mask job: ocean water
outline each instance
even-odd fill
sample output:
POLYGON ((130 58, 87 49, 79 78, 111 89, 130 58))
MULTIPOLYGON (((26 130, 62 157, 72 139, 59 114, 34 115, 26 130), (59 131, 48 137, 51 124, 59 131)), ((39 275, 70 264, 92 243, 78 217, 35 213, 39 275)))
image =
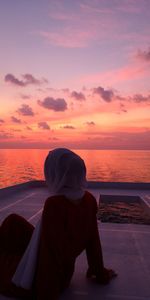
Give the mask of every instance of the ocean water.
MULTIPOLYGON (((86 164, 87 170, 87 180, 110 182, 150 182, 150 151, 140 150, 73 150, 83 158, 86 164)), ((0 188, 1 188, 24 182, 31 180, 42 179, 44 178, 43 171, 43 166, 45 158, 48 153, 49 149, 0 149, 0 188)))

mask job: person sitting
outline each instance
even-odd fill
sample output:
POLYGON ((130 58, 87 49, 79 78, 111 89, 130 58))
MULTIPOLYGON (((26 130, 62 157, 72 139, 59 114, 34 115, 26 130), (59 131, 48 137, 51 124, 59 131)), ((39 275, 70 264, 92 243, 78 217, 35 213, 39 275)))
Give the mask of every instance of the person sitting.
POLYGON ((107 284, 116 274, 113 270, 105 268, 104 265, 100 239, 98 231, 96 213, 97 215, 97 203, 95 197, 85 189, 87 185, 86 178, 86 167, 84 161, 76 154, 68 149, 62 148, 58 148, 49 152, 44 165, 44 172, 46 181, 49 191, 49 196, 44 205, 41 219, 35 229, 31 224, 22 217, 15 214, 10 215, 5 219, 0 227, 0 293, 9 296, 35 299, 40 300, 54 300, 58 299, 62 291, 66 289, 69 285, 75 269, 75 260, 85 249, 88 263, 88 269, 86 275, 89 278, 94 279, 100 284, 107 284), (25 268, 21 267, 25 264, 25 268))

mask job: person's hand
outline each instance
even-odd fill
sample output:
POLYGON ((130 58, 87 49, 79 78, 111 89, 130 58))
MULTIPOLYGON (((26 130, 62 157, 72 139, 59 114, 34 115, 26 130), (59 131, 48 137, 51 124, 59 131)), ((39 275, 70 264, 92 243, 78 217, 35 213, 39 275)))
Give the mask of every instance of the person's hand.
POLYGON ((112 279, 117 276, 117 274, 114 270, 110 269, 108 269, 104 268, 103 272, 100 276, 96 276, 96 280, 98 283, 105 284, 109 283, 111 279, 112 279))
POLYGON ((117 275, 117 274, 114 270, 110 269, 108 269, 104 268, 102 272, 99 274, 93 274, 91 270, 90 271, 90 267, 87 271, 87 275, 86 273, 87 278, 91 278, 95 279, 97 283, 104 284, 108 284, 112 278, 116 277, 117 275))

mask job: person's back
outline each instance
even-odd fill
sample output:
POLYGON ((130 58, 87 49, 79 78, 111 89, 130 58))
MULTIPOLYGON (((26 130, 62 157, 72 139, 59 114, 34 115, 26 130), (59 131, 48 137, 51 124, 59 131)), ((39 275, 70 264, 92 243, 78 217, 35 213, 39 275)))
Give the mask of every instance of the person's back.
POLYGON ((90 269, 92 269, 95 273, 102 272, 103 266, 102 256, 97 227, 96 217, 97 207, 96 200, 89 192, 85 192, 84 196, 76 202, 69 201, 65 196, 59 195, 48 198, 45 204, 42 220, 42 230, 38 270, 36 283, 38 291, 38 295, 43 295, 44 299, 56 296, 58 292, 66 287, 69 283, 74 271, 74 265, 76 257, 84 250, 86 250, 90 269), (46 276, 49 282, 53 283, 50 290, 47 283, 47 289, 44 281, 42 285, 42 282, 46 276), (53 227, 50 225, 53 224, 53 227))

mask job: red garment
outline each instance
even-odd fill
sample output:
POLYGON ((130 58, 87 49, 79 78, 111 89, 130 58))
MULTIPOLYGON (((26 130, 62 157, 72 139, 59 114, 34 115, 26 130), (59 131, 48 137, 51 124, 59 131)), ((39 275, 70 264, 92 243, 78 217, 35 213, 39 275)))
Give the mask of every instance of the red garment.
POLYGON ((56 196, 48 198, 45 204, 43 213, 41 241, 40 246, 39 261, 36 279, 37 300, 57 299, 60 291, 67 287, 73 274, 75 260, 80 253, 86 248, 87 257, 90 269, 92 270, 92 273, 98 276, 103 270, 103 263, 102 254, 98 231, 96 215, 97 211, 97 204, 95 198, 87 191, 84 196, 78 204, 70 201, 63 196, 56 196))
MULTIPOLYGON (((72 202, 64 196, 54 196, 47 199, 44 208, 42 218, 42 228, 39 253, 38 262, 34 285, 34 291, 37 300, 54 300, 58 299, 60 292, 68 286, 74 271, 74 266, 77 256, 84 250, 86 250, 88 263, 93 275, 100 276, 102 273, 104 268, 103 263, 101 247, 99 237, 96 218, 97 208, 97 204, 95 198, 88 192, 86 192, 83 198, 78 202, 72 202)), ((0 283, 0 291, 2 291, 0 283)))
POLYGON ((25 297, 30 293, 21 288, 16 287, 11 281, 11 279, 25 250, 29 242, 33 232, 34 227, 22 217, 16 214, 11 214, 4 220, 0 227, 0 293, 9 296, 20 297, 25 297))

